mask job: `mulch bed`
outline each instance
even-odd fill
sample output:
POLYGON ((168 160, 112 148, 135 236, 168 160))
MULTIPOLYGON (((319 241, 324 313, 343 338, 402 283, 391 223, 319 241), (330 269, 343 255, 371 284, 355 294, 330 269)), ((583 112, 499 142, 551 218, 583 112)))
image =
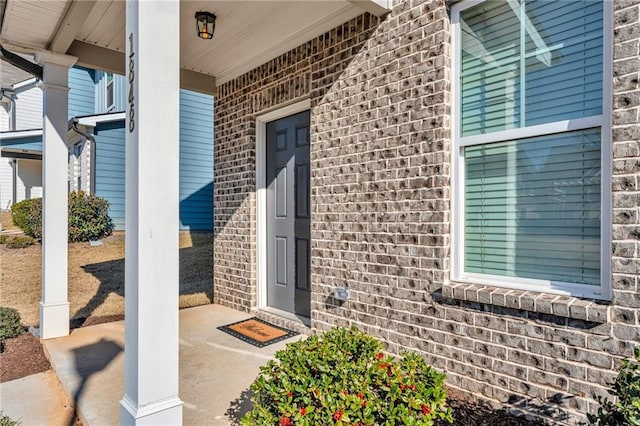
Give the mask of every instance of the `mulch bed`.
POLYGON ((44 353, 42 346, 37 338, 30 333, 26 332, 15 338, 7 339, 4 343, 4 350, 0 355, 0 383, 9 381, 49 370, 51 366, 44 353))
MULTIPOLYGON (((18 379, 49 370, 51 366, 44 353, 43 348, 38 338, 28 332, 26 332, 15 338, 5 340, 4 349, 0 355, 0 383, 18 379)), ((124 315, 110 315, 108 316, 92 316, 88 318, 71 319, 71 329, 78 328, 109 322, 124 320, 124 315)))
MULTIPOLYGON (((509 413, 505 410, 496 410, 486 405, 466 400, 463 396, 454 391, 448 390, 448 405, 453 409, 454 423, 455 426, 546 426, 546 423, 542 422, 530 421, 521 417, 517 417, 509 413)), ((450 424, 438 421, 435 426, 444 426, 450 424)))

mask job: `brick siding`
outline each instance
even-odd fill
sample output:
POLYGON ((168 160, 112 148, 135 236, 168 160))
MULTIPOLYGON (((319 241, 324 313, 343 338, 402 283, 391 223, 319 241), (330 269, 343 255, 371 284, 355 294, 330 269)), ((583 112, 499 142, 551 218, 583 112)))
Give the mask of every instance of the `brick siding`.
POLYGON ((215 203, 214 284, 215 302, 246 311, 256 307, 256 237, 255 116, 304 97, 311 98, 312 238, 312 332, 320 332, 336 325, 355 325, 384 340, 392 354, 407 348, 421 353, 436 367, 447 372, 449 385, 481 400, 562 423, 576 424, 597 408, 596 396, 607 395, 605 384, 614 377, 621 357, 631 355, 633 343, 640 343, 640 290, 638 280, 640 120, 640 0, 615 0, 613 123, 613 217, 612 273, 614 298, 610 303, 449 282, 450 254, 451 141, 450 136, 450 17, 444 0, 404 0, 383 20, 366 14, 218 88, 215 124, 215 203), (352 299, 341 303, 331 297, 336 286, 349 287, 352 299))

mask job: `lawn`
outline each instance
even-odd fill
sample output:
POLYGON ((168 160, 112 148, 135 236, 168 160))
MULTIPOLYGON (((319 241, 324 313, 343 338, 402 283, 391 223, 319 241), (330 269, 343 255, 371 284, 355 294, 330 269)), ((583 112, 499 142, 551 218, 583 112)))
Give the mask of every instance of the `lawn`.
MULTIPOLYGON (((87 243, 70 243, 68 251, 68 294, 71 318, 84 318, 92 316, 118 316, 124 314, 124 234, 116 234, 103 240, 103 245, 94 247, 87 243)), ((37 244, 24 249, 9 249, 4 245, 0 245, 0 305, 15 308, 20 312, 23 324, 29 326, 37 326, 39 322, 39 304, 41 297, 41 246, 37 244)), ((209 233, 185 233, 180 234, 180 308, 188 307, 211 303, 213 292, 213 235, 209 233)))
POLYGON ((19 230, 13 223, 11 216, 11 212, 8 210, 4 211, 0 211, 0 220, 1 226, 2 231, 19 231, 19 230))

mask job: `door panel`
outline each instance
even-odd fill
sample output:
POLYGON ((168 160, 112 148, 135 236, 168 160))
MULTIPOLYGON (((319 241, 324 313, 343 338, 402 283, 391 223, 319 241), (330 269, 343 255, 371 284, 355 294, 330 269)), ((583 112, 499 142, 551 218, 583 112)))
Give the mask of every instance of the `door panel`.
POLYGON ((295 175, 296 181, 296 208, 295 206, 296 214, 296 218, 303 219, 309 219, 310 189, 310 164, 300 164, 296 166, 296 171, 295 175))
POLYGON ((286 166, 276 170, 276 180, 275 191, 274 198, 275 196, 276 209, 275 216, 278 218, 287 218, 287 168, 286 166))
POLYGON ((278 309, 310 317, 310 194, 309 111, 267 123, 267 304, 278 309))
POLYGON ((287 238, 280 237, 276 237, 276 253, 275 261, 276 273, 276 284, 287 287, 287 260, 288 256, 287 249, 287 238))

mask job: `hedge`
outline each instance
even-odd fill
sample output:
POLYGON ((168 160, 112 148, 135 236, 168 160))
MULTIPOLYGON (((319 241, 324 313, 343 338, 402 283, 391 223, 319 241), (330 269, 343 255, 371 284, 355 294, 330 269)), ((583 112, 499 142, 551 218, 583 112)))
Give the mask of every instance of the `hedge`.
MULTIPOLYGON (((114 228, 113 222, 108 213, 109 203, 104 198, 78 191, 69 193, 68 200, 68 242, 74 242, 94 240, 102 238, 111 234, 114 228)), ((13 221, 25 234, 37 239, 42 239, 42 198, 35 198, 17 203, 12 206, 13 221)))

